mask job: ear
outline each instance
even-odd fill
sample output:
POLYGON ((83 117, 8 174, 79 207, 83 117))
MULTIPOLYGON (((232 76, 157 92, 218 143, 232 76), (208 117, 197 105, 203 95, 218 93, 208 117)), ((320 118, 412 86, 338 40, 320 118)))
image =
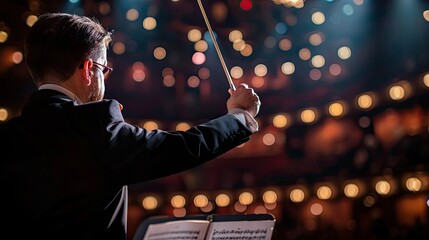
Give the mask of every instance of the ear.
POLYGON ((90 85, 92 80, 91 78, 92 72, 90 71, 91 67, 92 69, 93 63, 92 59, 86 59, 83 64, 83 68, 82 73, 85 80, 85 84, 88 86, 90 85))

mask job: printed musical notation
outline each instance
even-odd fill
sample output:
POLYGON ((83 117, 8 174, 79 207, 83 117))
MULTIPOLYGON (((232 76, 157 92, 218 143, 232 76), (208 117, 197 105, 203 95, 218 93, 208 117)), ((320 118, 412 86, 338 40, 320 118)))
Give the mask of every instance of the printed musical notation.
POLYGON ((272 220, 244 221, 224 221, 194 220, 182 220, 180 221, 173 221, 149 225, 143 240, 271 240, 275 222, 272 220))

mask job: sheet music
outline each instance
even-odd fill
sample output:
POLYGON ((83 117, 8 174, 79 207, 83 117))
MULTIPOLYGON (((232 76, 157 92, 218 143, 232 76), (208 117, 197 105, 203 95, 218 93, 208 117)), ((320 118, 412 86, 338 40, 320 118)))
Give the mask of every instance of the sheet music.
POLYGON ((201 220, 182 220, 180 221, 174 221, 162 223, 154 224, 150 224, 143 239, 144 240, 204 240, 204 239, 208 226, 210 223, 209 221, 201 220))
POLYGON ((272 236, 273 231, 275 222, 268 220, 264 220, 262 221, 228 221, 212 222, 209 228, 206 239, 209 240, 270 240, 272 236))

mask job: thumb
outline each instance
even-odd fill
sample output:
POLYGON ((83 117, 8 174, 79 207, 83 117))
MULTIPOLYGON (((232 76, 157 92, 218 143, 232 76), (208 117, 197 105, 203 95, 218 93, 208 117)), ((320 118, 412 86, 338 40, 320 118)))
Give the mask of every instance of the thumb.
POLYGON ((230 88, 229 87, 228 92, 231 96, 233 94, 233 90, 230 88))

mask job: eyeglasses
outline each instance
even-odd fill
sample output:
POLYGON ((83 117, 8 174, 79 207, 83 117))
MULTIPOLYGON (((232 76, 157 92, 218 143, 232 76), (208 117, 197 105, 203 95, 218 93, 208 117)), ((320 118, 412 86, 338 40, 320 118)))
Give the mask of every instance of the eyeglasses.
POLYGON ((96 62, 93 62, 94 65, 98 66, 100 70, 101 70, 104 75, 104 79, 107 79, 113 70, 114 69, 110 67, 96 62))

